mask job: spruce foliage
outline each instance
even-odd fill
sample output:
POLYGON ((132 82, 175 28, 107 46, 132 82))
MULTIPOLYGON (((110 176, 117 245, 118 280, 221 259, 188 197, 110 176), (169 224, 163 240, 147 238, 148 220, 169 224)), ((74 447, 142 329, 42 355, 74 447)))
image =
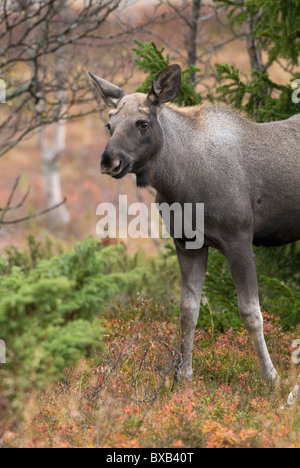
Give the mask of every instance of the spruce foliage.
MULTIPOLYGON (((135 60, 139 69, 143 71, 147 76, 141 86, 136 91, 148 94, 149 90, 150 91, 153 80, 158 73, 170 65, 170 59, 169 54, 164 55, 164 46, 160 50, 154 42, 147 42, 143 43, 138 40, 134 40, 137 46, 131 49, 139 56, 135 60)), ((190 81, 191 74, 195 71, 199 71, 198 67, 190 66, 187 68, 182 70, 182 82, 180 91, 174 100, 175 103, 180 106, 191 106, 203 103, 202 102, 202 98, 200 94, 196 93, 190 81)))
POLYGON ((226 64, 216 64, 217 80, 220 85, 216 90, 217 98, 245 111, 258 122, 266 122, 286 119, 300 112, 300 103, 292 100, 294 89, 291 84, 300 78, 300 73, 294 70, 294 66, 298 65, 298 61, 300 50, 300 0, 240 0, 236 1, 228 0, 214 0, 217 6, 225 8, 228 12, 229 27, 239 27, 249 31, 249 36, 252 42, 253 54, 258 54, 262 57, 262 51, 266 53, 265 63, 260 63, 260 69, 253 69, 250 81, 243 81, 240 76, 240 72, 235 66, 226 64), (275 62, 282 59, 286 61, 286 69, 291 71, 290 83, 283 84, 274 82, 270 77, 268 71, 275 62))
POLYGON ((29 249, 25 251, 10 247, 5 258, 0 256, 0 337, 6 342, 7 355, 6 364, 1 366, 1 376, 0 387, 3 393, 13 401, 22 404, 27 391, 46 387, 47 383, 57 381, 63 377, 65 368, 85 356, 100 355, 103 347, 104 326, 111 308, 119 303, 126 303, 140 292, 162 298, 162 292, 172 288, 176 278, 172 274, 173 266, 168 273, 164 259, 159 265, 140 261, 137 256, 131 257, 127 254, 123 245, 104 246, 97 240, 91 238, 82 243, 77 244, 72 250, 55 255, 48 241, 44 247, 30 236, 28 241, 29 249), (161 287, 162 280, 165 288, 161 287))

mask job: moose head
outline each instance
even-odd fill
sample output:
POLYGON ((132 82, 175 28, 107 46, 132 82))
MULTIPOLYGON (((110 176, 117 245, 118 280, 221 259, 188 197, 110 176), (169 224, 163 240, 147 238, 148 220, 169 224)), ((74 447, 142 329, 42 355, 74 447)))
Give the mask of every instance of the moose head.
POLYGON ((150 185, 149 162, 161 150, 163 143, 163 130, 159 120, 159 115, 165 103, 174 99, 181 87, 181 69, 179 65, 173 64, 160 72, 153 80, 151 89, 148 95, 141 93, 128 94, 117 86, 89 72, 91 79, 107 106, 113 108, 109 114, 109 121, 106 126, 110 133, 110 138, 101 158, 101 173, 109 175, 116 179, 120 179, 130 172, 136 174, 138 187, 150 185))

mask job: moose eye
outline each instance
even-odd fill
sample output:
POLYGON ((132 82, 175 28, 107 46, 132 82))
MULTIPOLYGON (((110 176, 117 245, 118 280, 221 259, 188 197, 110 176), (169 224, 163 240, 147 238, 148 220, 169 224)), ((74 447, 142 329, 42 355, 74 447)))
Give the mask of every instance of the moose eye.
POLYGON ((140 130, 144 130, 148 128, 149 126, 149 122, 147 121, 141 120, 137 122, 137 125, 140 130))
POLYGON ((111 135, 112 133, 112 131, 111 126, 108 122, 105 126, 108 130, 110 133, 111 135))

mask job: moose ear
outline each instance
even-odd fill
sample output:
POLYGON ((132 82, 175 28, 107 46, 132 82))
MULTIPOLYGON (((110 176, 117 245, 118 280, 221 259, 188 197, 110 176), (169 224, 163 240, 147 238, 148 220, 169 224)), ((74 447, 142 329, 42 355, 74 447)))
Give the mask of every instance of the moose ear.
POLYGON ((100 94, 105 103, 109 107, 117 107, 119 102, 126 94, 122 89, 103 79, 98 77, 90 72, 88 72, 91 79, 97 90, 100 94))
POLYGON ((148 95, 148 97, 155 105, 159 105, 165 103, 174 99, 177 94, 180 90, 181 86, 181 68, 178 64, 174 64, 169 66, 160 72, 154 79, 152 83, 152 87, 148 95))

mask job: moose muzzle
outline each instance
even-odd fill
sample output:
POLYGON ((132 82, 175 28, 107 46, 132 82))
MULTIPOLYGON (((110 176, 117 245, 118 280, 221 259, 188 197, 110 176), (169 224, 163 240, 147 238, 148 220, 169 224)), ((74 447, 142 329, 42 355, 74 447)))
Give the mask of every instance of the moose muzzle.
POLYGON ((131 166, 129 157, 127 155, 120 153, 115 155, 109 151, 105 150, 101 158, 101 173, 110 175, 115 178, 120 178, 126 175, 130 170, 130 166, 131 166))

